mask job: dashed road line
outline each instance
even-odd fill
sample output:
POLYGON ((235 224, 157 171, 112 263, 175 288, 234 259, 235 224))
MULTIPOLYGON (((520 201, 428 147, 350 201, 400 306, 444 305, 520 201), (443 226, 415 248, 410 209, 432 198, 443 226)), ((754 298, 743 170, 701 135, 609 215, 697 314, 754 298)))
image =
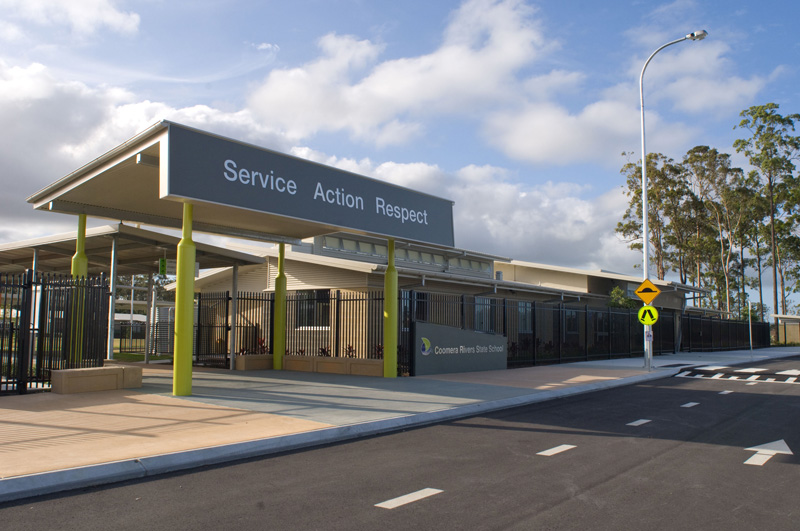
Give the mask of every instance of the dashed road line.
POLYGON ((641 419, 625 424, 628 426, 632 426, 637 427, 650 422, 652 421, 649 419, 641 419))
POLYGON ((679 407, 686 408, 691 408, 696 406, 700 404, 696 402, 689 402, 687 403, 682 405, 679 407))
POLYGON ((722 395, 726 395, 731 394, 734 392, 730 390, 725 390, 719 393, 718 394, 722 395))
POLYGON ((576 448, 577 447, 573 445, 564 444, 547 450, 545 450, 537 453, 536 455, 551 456, 576 448))
POLYGON ((443 492, 442 490, 433 488, 426 488, 421 490, 402 496, 376 504, 375 507, 387 509, 394 509, 398 507, 412 503, 443 492))

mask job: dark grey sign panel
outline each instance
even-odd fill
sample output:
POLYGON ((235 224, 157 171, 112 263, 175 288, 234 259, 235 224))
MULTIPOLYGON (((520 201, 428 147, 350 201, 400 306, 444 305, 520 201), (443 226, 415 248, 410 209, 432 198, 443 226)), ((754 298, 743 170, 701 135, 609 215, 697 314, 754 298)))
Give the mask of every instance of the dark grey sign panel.
POLYGON ((415 375, 429 375, 450 373, 507 369, 507 341, 505 336, 482 333, 426 323, 415 323, 415 332, 416 344, 414 348, 415 375))
POLYGON ((378 235, 448 246, 454 246, 452 201, 443 199, 276 152, 241 143, 173 124, 169 124, 167 193, 161 197, 194 199, 334 226, 343 230, 349 229, 378 235))

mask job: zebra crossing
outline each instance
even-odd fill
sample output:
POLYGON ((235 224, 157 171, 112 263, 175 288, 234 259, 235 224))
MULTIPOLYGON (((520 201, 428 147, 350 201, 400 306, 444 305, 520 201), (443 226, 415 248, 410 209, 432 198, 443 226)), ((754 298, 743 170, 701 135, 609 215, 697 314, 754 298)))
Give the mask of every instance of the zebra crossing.
POLYGON ((676 375, 676 377, 691 378, 699 378, 717 380, 741 381, 750 383, 757 382, 761 382, 797 384, 800 383, 800 370, 796 369, 789 369, 781 370, 777 368, 761 367, 736 367, 709 365, 688 368, 676 375))

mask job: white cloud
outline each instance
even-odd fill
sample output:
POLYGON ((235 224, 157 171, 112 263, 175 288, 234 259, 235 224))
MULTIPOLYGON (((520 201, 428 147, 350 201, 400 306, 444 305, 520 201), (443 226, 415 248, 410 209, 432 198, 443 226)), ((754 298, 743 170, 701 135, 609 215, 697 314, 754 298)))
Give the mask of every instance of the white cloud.
POLYGON ((6 11, 6 16, 12 16, 33 24, 44 26, 68 26, 76 35, 89 35, 104 27, 123 34, 133 34, 137 32, 140 20, 139 14, 129 12, 124 12, 117 9, 112 0, 0 0, 0 7, 6 11))
POLYGON ((13 42, 22 40, 24 34, 22 30, 19 26, 4 20, 0 20, 0 41, 13 42))
MULTIPOLYGON (((606 165, 614 166, 619 164, 620 153, 637 145, 633 140, 639 136, 639 112, 635 107, 610 100, 590 104, 576 114, 571 114, 563 107, 550 103, 530 103, 521 108, 498 112, 488 118, 485 133, 486 139, 510 157, 538 164, 563 165, 599 161, 606 165)), ((685 131, 672 131, 681 138, 685 138, 685 131)))
POLYGON ((355 138, 385 145, 404 143, 422 132, 421 119, 448 113, 461 113, 465 109, 500 100, 514 94, 515 72, 533 59, 548 46, 531 16, 534 11, 520 0, 468 0, 455 12, 445 32, 442 45, 430 54, 377 62, 384 46, 349 36, 327 35, 320 40, 321 57, 298 68, 273 70, 263 84, 251 93, 249 105, 259 117, 281 126, 291 136, 299 140, 323 131, 347 131, 355 138))
POLYGON ((292 153, 298 156, 454 201, 454 218, 456 246, 518 259, 593 269, 603 268, 631 274, 641 255, 631 251, 613 232, 629 201, 620 187, 591 199, 582 198, 585 188, 571 183, 548 183, 538 186, 513 181, 507 170, 498 167, 469 165, 451 174, 434 165, 422 163, 407 164, 388 162, 376 165, 368 159, 356 160, 339 158, 306 148, 295 148, 292 153))
POLYGON ((585 73, 577 72, 572 72, 561 70, 555 70, 551 72, 540 76, 533 77, 525 81, 524 85, 527 96, 534 100, 542 100, 546 101, 566 92, 577 92, 586 79, 585 73))
POLYGON ((175 109, 161 102, 137 101, 134 95, 121 89, 106 87, 92 88, 80 83, 59 81, 44 65, 34 64, 24 67, 13 67, 0 60, 0 114, 6 123, 14 125, 4 129, 0 137, 0 158, 3 162, 4 193, 0 199, 0 226, 18 226, 16 239, 36 235, 31 233, 52 223, 61 230, 65 219, 60 216, 35 213, 25 200, 29 196, 129 138, 158 120, 167 119, 209 131, 281 150, 289 150, 290 144, 280 132, 263 125, 247 111, 226 112, 203 105, 175 109))

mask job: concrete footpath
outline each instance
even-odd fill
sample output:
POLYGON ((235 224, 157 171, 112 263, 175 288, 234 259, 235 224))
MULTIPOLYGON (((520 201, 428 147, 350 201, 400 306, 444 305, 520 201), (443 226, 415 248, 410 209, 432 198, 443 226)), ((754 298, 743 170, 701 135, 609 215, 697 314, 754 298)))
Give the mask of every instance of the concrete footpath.
POLYGON ((126 480, 363 437, 574 395, 673 376, 686 368, 705 365, 757 364, 765 360, 800 355, 800 347, 778 347, 769 349, 669 355, 655 357, 652 371, 645 371, 642 358, 609 360, 486 372, 390 379, 276 371, 235 372, 194 368, 192 397, 172 397, 172 366, 144 365, 143 388, 65 395, 46 393, 0 397, 0 502, 126 480))

